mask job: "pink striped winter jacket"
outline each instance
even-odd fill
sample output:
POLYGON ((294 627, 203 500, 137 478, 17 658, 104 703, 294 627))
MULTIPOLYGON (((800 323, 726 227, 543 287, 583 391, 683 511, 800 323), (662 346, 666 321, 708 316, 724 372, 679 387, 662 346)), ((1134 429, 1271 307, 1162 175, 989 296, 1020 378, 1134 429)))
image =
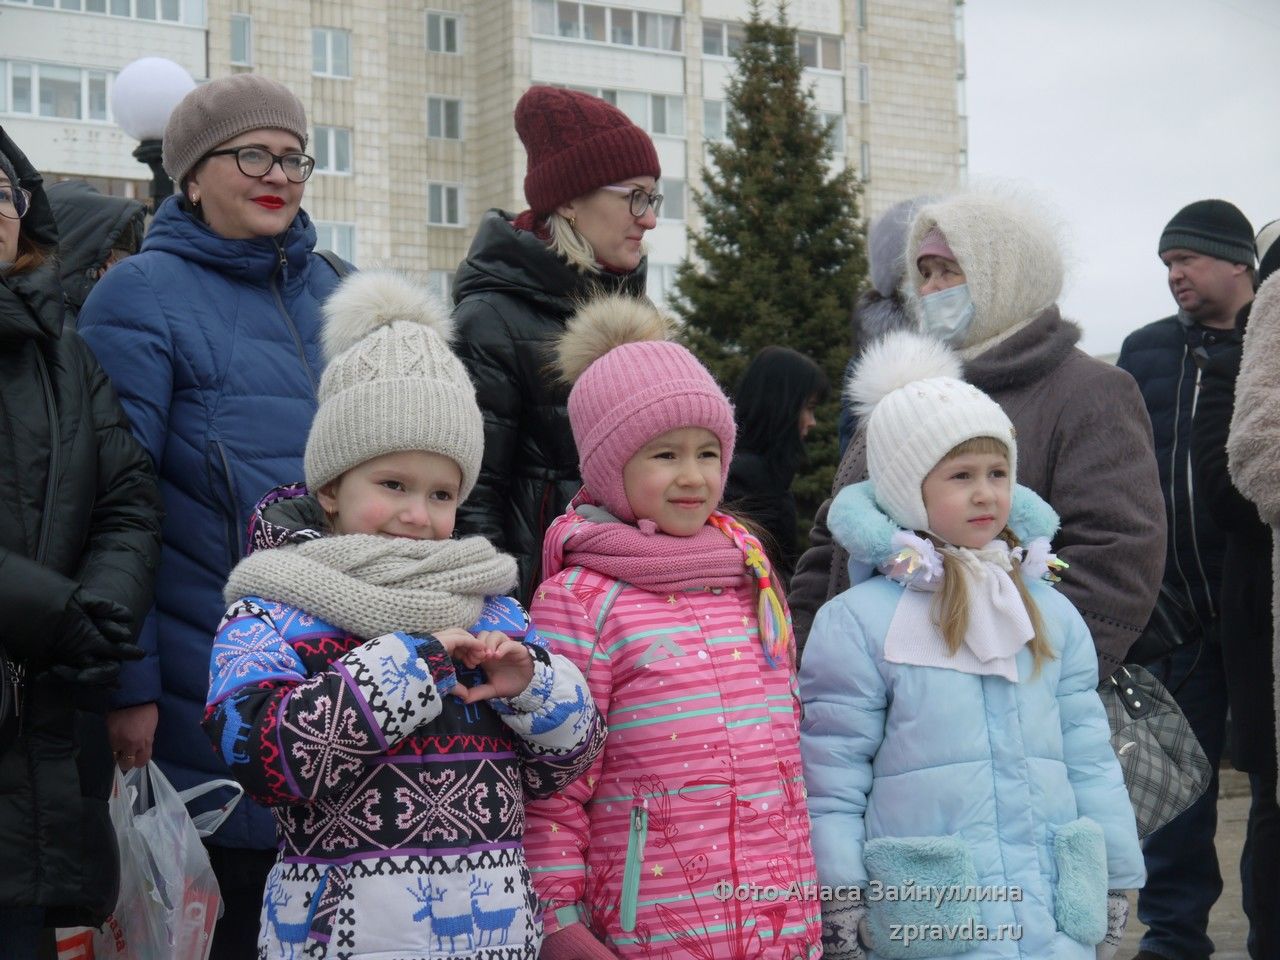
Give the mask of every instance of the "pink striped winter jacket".
POLYGON ((530 608, 551 648, 577 663, 609 728, 605 749, 586 775, 559 795, 529 804, 525 846, 548 933, 580 919, 621 958, 669 956, 673 960, 779 960, 820 956, 821 926, 798 742, 799 704, 794 676, 786 665, 770 669, 762 653, 756 623, 754 586, 654 594, 581 567, 568 567, 540 586, 530 608), (725 895, 739 888, 746 898, 725 895))

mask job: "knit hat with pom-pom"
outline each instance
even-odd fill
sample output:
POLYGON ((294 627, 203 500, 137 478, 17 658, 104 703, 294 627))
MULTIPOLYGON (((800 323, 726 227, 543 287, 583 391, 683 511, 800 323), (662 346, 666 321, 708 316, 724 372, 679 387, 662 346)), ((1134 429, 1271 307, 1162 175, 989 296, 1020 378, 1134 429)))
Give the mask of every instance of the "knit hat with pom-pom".
POLYGON ((359 464, 389 453, 416 450, 438 453, 455 461, 463 474, 459 497, 464 500, 476 482, 483 450, 483 424, 472 383, 463 365, 448 346, 454 328, 446 308, 429 291, 392 272, 363 271, 348 276, 325 302, 322 344, 327 364, 319 387, 319 406, 307 441, 304 464, 307 487, 314 492, 359 464))
POLYGON ((893 332, 867 349, 861 356, 845 388, 858 416, 867 422, 867 463, 877 502, 898 523, 908 530, 930 529, 922 492, 923 480, 950 450, 967 440, 988 436, 1004 444, 1008 451, 1011 489, 1016 480, 1016 443, 1013 425, 1000 406, 983 392, 962 380, 960 360, 941 342, 910 331, 893 332))
POLYGON ((567 406, 585 488, 595 501, 620 519, 630 522, 636 519, 625 494, 622 469, 641 447, 666 432, 685 427, 704 427, 718 438, 721 448, 721 480, 725 482, 733 452, 736 432, 732 406, 710 373, 686 348, 670 340, 671 325, 649 302, 622 294, 597 298, 581 308, 569 321, 556 347, 563 378, 573 384, 567 406))

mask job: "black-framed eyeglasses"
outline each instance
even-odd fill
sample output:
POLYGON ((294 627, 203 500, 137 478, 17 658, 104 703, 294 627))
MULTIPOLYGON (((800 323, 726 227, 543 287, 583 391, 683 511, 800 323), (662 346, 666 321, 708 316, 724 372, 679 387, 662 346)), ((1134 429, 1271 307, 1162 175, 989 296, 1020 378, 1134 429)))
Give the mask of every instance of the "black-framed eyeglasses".
POLYGON ((0 189, 0 215, 8 219, 22 219, 30 209, 31 195, 29 191, 21 187, 3 186, 0 189))
POLYGON ((277 155, 260 146, 247 145, 239 147, 215 150, 205 154, 205 158, 226 155, 234 156, 240 172, 247 177, 259 178, 267 175, 275 164, 279 164, 285 176, 290 182, 299 183, 305 182, 312 174, 315 164, 315 158, 301 152, 289 152, 282 155, 277 155))
POLYGON ((637 187, 614 185, 609 185, 601 188, 619 194, 628 195, 630 212, 633 217, 640 218, 652 207, 656 218, 659 214, 664 198, 664 194, 656 193, 649 193, 637 187))

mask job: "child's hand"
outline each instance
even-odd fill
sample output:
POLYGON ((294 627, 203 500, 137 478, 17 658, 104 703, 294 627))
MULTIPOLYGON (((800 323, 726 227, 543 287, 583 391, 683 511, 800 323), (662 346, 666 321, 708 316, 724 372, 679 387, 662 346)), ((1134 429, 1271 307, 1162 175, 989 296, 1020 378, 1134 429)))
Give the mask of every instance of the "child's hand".
POLYGON ((482 660, 487 648, 482 640, 462 628, 445 628, 435 632, 431 635, 444 646, 445 650, 452 659, 460 660, 470 667, 474 667, 479 660, 472 662, 468 659, 478 657, 482 660))
POLYGON ((480 666, 487 682, 468 688, 459 683, 450 691, 467 703, 496 698, 504 698, 516 696, 527 688, 533 677, 533 657, 524 643, 497 631, 483 631, 475 638, 483 647, 482 653, 469 646, 461 657, 468 667, 480 666))

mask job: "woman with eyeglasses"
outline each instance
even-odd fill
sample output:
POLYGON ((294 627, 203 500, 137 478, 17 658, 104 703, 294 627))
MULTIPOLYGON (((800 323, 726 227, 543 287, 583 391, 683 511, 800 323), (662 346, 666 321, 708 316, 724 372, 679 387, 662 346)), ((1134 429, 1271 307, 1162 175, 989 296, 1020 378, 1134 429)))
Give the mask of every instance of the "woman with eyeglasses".
MULTIPOLYGON (((223 612, 222 585, 244 551, 245 528, 257 499, 269 489, 302 478, 305 441, 314 412, 321 368, 321 305, 340 278, 314 251, 316 231, 300 203, 315 161, 306 154, 307 122, 302 102, 285 86, 254 73, 214 79, 190 92, 170 115, 163 142, 163 163, 181 192, 160 204, 140 252, 111 269, 96 286, 78 317, 81 333, 101 359, 124 402, 131 424, 157 466, 165 502, 165 535, 154 609, 141 634, 146 659, 124 671, 110 720, 113 746, 122 767, 140 766, 153 756, 178 789, 228 774, 223 758, 211 752, 199 724, 207 691, 209 645, 223 612)), ((214 936, 213 957, 254 956, 265 878, 275 856, 275 825, 269 811, 245 799, 210 842, 210 855, 227 908, 214 936)))
POLYGON ((105 719, 108 689, 124 662, 143 656, 134 639, 151 602, 153 571, 160 554, 160 498, 147 454, 130 432, 116 394, 90 349, 64 323, 64 303, 56 262, 57 228, 39 175, 0 126, 0 611, 0 949, 0 958, 36 958, 44 927, 102 923, 115 904, 119 867, 107 804, 114 772, 105 719))
POLYGON ((646 294, 645 234, 655 227, 663 196, 657 190, 660 167, 653 141, 620 110, 599 98, 573 90, 534 85, 520 99, 515 108, 515 127, 529 157, 523 191, 530 207, 516 216, 497 209, 487 211, 453 285, 458 352, 474 379, 485 425, 485 451, 479 480, 470 498, 457 512, 461 531, 481 535, 519 561, 519 598, 526 603, 541 580, 540 561, 544 532, 582 485, 567 413, 567 389, 548 369, 552 344, 583 300, 602 293, 646 294))

